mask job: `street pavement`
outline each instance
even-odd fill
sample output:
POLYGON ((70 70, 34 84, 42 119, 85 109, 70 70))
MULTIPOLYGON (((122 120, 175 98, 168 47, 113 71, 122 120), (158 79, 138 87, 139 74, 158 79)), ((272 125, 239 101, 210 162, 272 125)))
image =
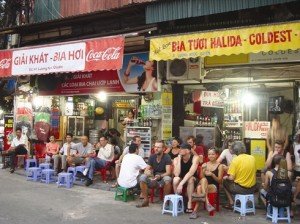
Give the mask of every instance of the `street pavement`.
MULTIPOLYGON (((0 224, 78 224, 116 224, 120 223, 124 224, 128 223, 135 224, 141 223, 145 224, 164 223, 184 224, 185 223, 209 224, 214 223, 224 223, 228 224, 235 223, 245 223, 249 224, 266 223, 272 223, 265 220, 264 210, 256 209, 256 215, 248 215, 245 217, 240 217, 238 213, 233 212, 221 209, 214 217, 210 217, 206 211, 202 210, 199 212, 200 218, 191 221, 186 213, 177 217, 173 217, 161 214, 161 203, 158 202, 151 204, 149 208, 136 208, 135 206, 138 201, 124 202, 114 200, 114 192, 105 190, 100 186, 100 182, 94 184, 93 188, 75 185, 72 189, 58 188, 55 183, 49 184, 27 181, 23 170, 17 170, 14 174, 10 174, 7 170, 0 170, 0 224)), ((292 221, 299 224, 300 218, 292 221)))

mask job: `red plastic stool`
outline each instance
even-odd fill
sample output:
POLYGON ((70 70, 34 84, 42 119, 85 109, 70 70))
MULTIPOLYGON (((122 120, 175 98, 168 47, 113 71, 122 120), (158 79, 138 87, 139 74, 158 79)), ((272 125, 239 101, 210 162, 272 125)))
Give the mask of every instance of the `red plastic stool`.
MULTIPOLYGON (((213 192, 215 193, 208 193, 208 200, 211 205, 215 207, 216 211, 220 212, 219 211, 219 196, 218 192, 213 192)), ((209 216, 214 216, 214 211, 211 211, 209 214, 209 216)), ((204 209, 206 209, 206 205, 204 202, 204 209)))
MULTIPOLYGON (((155 192, 156 188, 154 187, 152 188, 150 188, 150 195, 149 193, 150 202, 153 203, 154 201, 155 192)), ((159 187, 160 195, 160 200, 163 200, 164 198, 164 189, 163 187, 159 187)))

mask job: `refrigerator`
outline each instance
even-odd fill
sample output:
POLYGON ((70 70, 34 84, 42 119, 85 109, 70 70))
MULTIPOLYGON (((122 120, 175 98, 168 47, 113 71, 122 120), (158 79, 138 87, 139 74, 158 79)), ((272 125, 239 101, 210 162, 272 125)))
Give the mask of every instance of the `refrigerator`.
POLYGON ((203 136, 203 143, 207 149, 214 147, 220 147, 220 134, 219 130, 215 127, 180 127, 180 138, 184 141, 186 141, 187 137, 191 135, 195 137, 200 134, 203 136))

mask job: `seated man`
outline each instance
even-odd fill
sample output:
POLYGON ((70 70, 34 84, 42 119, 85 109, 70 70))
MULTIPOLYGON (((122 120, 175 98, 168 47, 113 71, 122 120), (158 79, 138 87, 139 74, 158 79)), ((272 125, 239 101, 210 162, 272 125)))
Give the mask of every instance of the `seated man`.
POLYGON ((1 155, 4 156, 9 156, 10 158, 10 171, 12 174, 15 170, 15 160, 18 154, 19 155, 24 155, 28 154, 28 140, 26 136, 27 135, 22 135, 22 129, 20 128, 16 128, 16 136, 11 143, 11 145, 9 149, 1 155))
POLYGON ((227 148, 223 150, 219 157, 218 157, 217 161, 218 163, 222 163, 224 160, 225 158, 226 162, 226 165, 223 165, 223 168, 226 173, 231 162, 236 155, 234 155, 231 147, 234 141, 231 139, 230 138, 227 142, 227 148))
POLYGON ((251 155, 246 154, 246 148, 243 142, 237 141, 232 144, 232 148, 233 154, 237 155, 232 161, 229 167, 228 172, 228 176, 223 177, 223 186, 227 197, 229 201, 227 205, 224 206, 224 208, 229 209, 233 209, 233 201, 232 194, 253 194, 257 190, 256 181, 256 167, 255 158, 251 155))
POLYGON ((292 174, 293 176, 292 169, 292 164, 291 155, 288 151, 284 149, 284 143, 283 141, 275 140, 274 149, 274 151, 270 151, 267 158, 265 165, 265 169, 262 172, 262 176, 261 174, 262 180, 263 183, 265 180, 265 173, 268 172, 266 171, 271 169, 271 164, 273 159, 275 155, 281 155, 285 158, 287 162, 288 174, 290 179, 292 179, 292 174))
POLYGON ((68 157, 67 156, 67 161, 70 166, 75 166, 84 164, 88 158, 92 155, 93 151, 93 147, 88 141, 88 137, 86 136, 82 136, 81 138, 81 142, 76 144, 73 146, 73 150, 76 150, 76 153, 73 154, 68 157))
POLYGON ((100 138, 100 142, 99 145, 100 147, 96 158, 95 152, 88 160, 85 166, 86 167, 83 173, 77 173, 78 178, 82 178, 86 179, 86 183, 85 184, 86 186, 90 186, 93 182, 93 178, 94 172, 96 169, 100 169, 105 167, 108 163, 112 162, 112 161, 114 157, 114 148, 110 143, 109 145, 108 141, 107 137, 104 136, 100 138))
POLYGON ((192 203, 192 195, 195 189, 195 185, 197 185, 198 179, 197 174, 197 170, 200 160, 199 156, 195 155, 193 155, 191 151, 192 149, 190 144, 183 143, 180 147, 180 152, 178 156, 174 159, 174 174, 173 185, 174 193, 176 193, 181 194, 184 186, 187 186, 187 191, 188 201, 186 211, 186 213, 191 213, 193 212, 192 203))
POLYGON ((144 170, 147 166, 147 165, 141 156, 137 155, 138 153, 138 147, 136 144, 132 143, 129 147, 129 154, 127 154, 123 157, 123 161, 121 165, 120 173, 119 177, 117 181, 118 183, 121 187, 130 188, 137 186, 137 179, 140 170, 144 170))
MULTIPOLYGON (((118 178, 120 170, 121 163, 123 158, 127 153, 128 155, 129 150, 129 146, 128 146, 126 147, 125 147, 122 154, 119 158, 119 159, 115 161, 115 176, 118 178)), ((138 147, 138 155, 144 158, 144 149, 142 148, 141 141, 141 137, 139 136, 134 136, 132 139, 132 143, 136 144, 138 147)), ((112 185, 112 187, 116 187, 117 183, 116 183, 112 185)))
POLYGON ((205 151, 204 153, 204 148, 201 146, 197 146, 196 143, 196 138, 193 136, 188 136, 186 142, 188 144, 191 146, 191 153, 194 155, 198 155, 200 160, 200 164, 204 163, 203 162, 205 151))
POLYGON ((61 161, 61 169, 66 172, 67 170, 67 158, 69 158, 73 155, 76 154, 76 151, 74 150, 73 149, 75 145, 76 144, 72 142, 73 135, 71 133, 67 133, 65 138, 66 140, 66 142, 65 142, 60 150, 60 154, 54 156, 54 169, 57 174, 59 170, 58 166, 61 161))
POLYGON ((171 157, 163 152, 165 147, 164 143, 161 141, 156 141, 154 148, 155 148, 155 153, 150 156, 148 160, 148 165, 146 169, 145 168, 145 173, 141 175, 139 179, 141 191, 144 198, 143 202, 137 205, 138 208, 145 207, 149 206, 148 192, 148 188, 163 186, 165 195, 170 194, 172 185, 171 186, 172 181, 171 174, 171 166, 172 162, 171 157), (152 168, 152 173, 151 171, 152 168))

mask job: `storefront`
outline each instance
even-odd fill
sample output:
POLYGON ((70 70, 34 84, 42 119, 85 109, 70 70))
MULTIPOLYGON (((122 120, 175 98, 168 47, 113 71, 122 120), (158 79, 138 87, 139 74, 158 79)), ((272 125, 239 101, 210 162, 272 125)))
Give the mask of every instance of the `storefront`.
POLYGON ((299 36, 300 28, 300 22, 292 22, 290 23, 278 24, 204 32, 153 38, 150 42, 150 60, 165 61, 159 63, 166 63, 166 78, 171 82, 184 83, 186 93, 189 99, 185 105, 185 127, 180 127, 180 134, 183 138, 191 134, 195 135, 200 134, 204 137, 204 143, 209 147, 214 145, 222 146, 222 140, 229 139, 240 140, 244 139, 248 145, 249 153, 265 155, 266 144, 254 140, 265 139, 266 133, 270 127, 270 121, 273 116, 279 116, 283 125, 287 128, 290 135, 294 133, 296 123, 292 123, 294 118, 298 113, 296 104, 298 100, 298 93, 297 80, 299 80, 300 42, 299 36), (255 135, 249 134, 253 132, 259 132, 255 135))
POLYGON ((100 134, 110 129, 115 129, 119 131, 124 142, 128 142, 136 134, 141 135, 146 152, 150 152, 152 142, 156 139, 168 139, 173 135, 170 131, 172 102, 165 99, 169 94, 166 90, 162 95, 160 81, 156 73, 156 64, 149 61, 149 53, 145 52, 123 55, 124 47, 124 40, 122 36, 94 39, 28 48, 23 48, 1 52, 1 60, 5 62, 0 71, 0 77, 13 75, 18 81, 16 92, 14 112, 15 126, 21 126, 24 133, 39 142, 47 142, 49 135, 54 135, 58 141, 63 141, 65 133, 73 133, 76 142, 83 135, 89 135, 91 143, 96 143, 99 139, 100 134), (129 125, 122 125, 129 109, 134 110, 134 117, 129 125), (161 122, 164 115, 167 122, 161 122))

